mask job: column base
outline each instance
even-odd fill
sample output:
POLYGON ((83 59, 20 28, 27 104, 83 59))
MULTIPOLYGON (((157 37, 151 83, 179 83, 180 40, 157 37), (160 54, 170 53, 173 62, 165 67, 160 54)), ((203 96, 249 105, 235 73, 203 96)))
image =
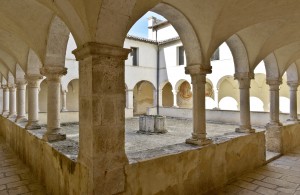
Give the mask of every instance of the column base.
POLYGON ((65 109, 61 109, 61 112, 67 112, 69 110, 65 109))
POLYGON ((290 118, 292 119, 287 119, 287 123, 290 124, 299 124, 300 122, 300 120, 296 118, 297 119, 294 118, 290 118))
POLYGON ((50 142, 61 141, 66 140, 66 134, 59 133, 55 133, 51 134, 51 133, 49 134, 47 133, 43 135, 43 140, 48 141, 46 142, 50 142))
POLYGON ((4 117, 6 117, 10 114, 9 113, 8 111, 4 111, 4 113, 3 111, 1 115, 4 117))
POLYGON ((267 122, 266 128, 280 127, 282 126, 282 123, 278 122, 269 122, 268 124, 267 122))
POLYGON ((7 118, 12 118, 16 117, 17 114, 15 113, 10 113, 12 114, 8 114, 7 118))
POLYGON ((27 116, 17 116, 15 122, 18 123, 27 122, 28 121, 26 117, 27 116))
POLYGON ((186 139, 186 143, 189 144, 197 145, 199 146, 203 146, 211 144, 213 142, 212 140, 207 138, 206 139, 202 139, 188 138, 190 139, 186 139))
POLYGON ((28 130, 32 130, 41 129, 41 127, 39 123, 37 122, 39 121, 30 121, 26 124, 25 128, 28 130))
POLYGON ((255 133, 255 129, 249 128, 236 128, 235 131, 237 133, 255 133))

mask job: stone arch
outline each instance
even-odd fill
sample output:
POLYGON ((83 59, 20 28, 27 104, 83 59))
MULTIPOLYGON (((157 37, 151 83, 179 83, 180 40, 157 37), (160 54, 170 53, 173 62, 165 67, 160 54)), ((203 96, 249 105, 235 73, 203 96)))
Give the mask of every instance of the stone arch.
POLYGON ((264 60, 266 72, 266 75, 267 79, 278 79, 280 77, 280 73, 279 68, 276 57, 274 54, 275 53, 272 53, 268 55, 264 60))
POLYGON ((250 111, 262 111, 260 112, 264 111, 264 107, 265 107, 263 100, 260 99, 262 98, 255 96, 250 96, 250 111))
POLYGON ((289 82, 296 81, 294 82, 299 82, 299 76, 298 69, 295 63, 292 64, 288 67, 286 71, 287 77, 287 81, 289 82))
POLYGON ((222 77, 221 77, 217 83, 217 89, 219 89, 221 84, 222 84, 222 82, 229 79, 233 79, 234 81, 234 77, 230 75, 226 75, 222 77))
POLYGON ((173 92, 173 88, 170 82, 166 82, 168 83, 165 83, 162 89, 162 106, 165 107, 172 107, 174 104, 173 92))
POLYGON ((212 82, 212 81, 207 78, 206 80, 205 89, 205 96, 208 97, 212 98, 213 100, 215 99, 214 94, 214 86, 212 82))
POLYGON ((46 49, 45 54, 44 65, 47 66, 65 66, 66 53, 69 37, 70 32, 68 28, 65 24, 59 17, 55 16, 54 16, 51 22, 49 30, 46 49))
MULTIPOLYGON (((225 97, 231 97, 237 101, 238 103, 239 97, 239 91, 238 84, 236 80, 234 80, 233 76, 227 76, 229 75, 222 77, 218 82, 218 93, 219 103, 225 97)), ((235 105, 234 108, 235 110, 235 105)))
POLYGON ((204 57, 203 53, 202 53, 200 41, 196 34, 194 29, 190 22, 188 20, 179 10, 172 6, 168 4, 162 3, 160 3, 150 10, 153 11, 161 15, 167 19, 172 25, 175 29, 179 35, 186 52, 187 65, 193 65, 200 64, 206 66, 210 66, 210 59, 206 60, 207 62, 206 64, 203 59, 204 57))
POLYGON ((68 111, 79 111, 79 80, 78 78, 74 78, 68 83, 67 87, 66 102, 66 106, 68 111))
POLYGON ((180 85, 184 82, 188 82, 188 81, 184 79, 180 79, 180 80, 176 82, 174 90, 176 90, 178 93, 180 85))
MULTIPOLYGON (((210 62, 208 59, 207 63, 204 63, 204 59, 203 61, 204 56, 202 53, 200 41, 191 23, 190 22, 182 12, 169 4, 165 3, 159 3, 155 5, 154 4, 151 10, 145 10, 144 14, 148 11, 152 11, 165 17, 172 25, 177 32, 180 37, 180 39, 185 49, 187 64, 188 65, 198 65, 200 64, 206 66, 210 66, 210 62)), ((135 21, 131 21, 131 23, 129 26, 128 31, 134 24, 139 18, 138 17, 135 21)), ((122 35, 123 37, 123 44, 126 37, 127 32, 122 35)))
POLYGON ((61 80, 61 87, 62 91, 68 91, 68 86, 70 83, 72 81, 76 79, 79 79, 79 75, 68 75, 64 76, 61 80))
POLYGON ((22 81, 20 80, 24 81, 25 77, 24 79, 25 73, 19 64, 16 64, 16 72, 15 73, 16 81, 20 81, 18 80, 22 81))
POLYGON ((146 80, 141 80, 143 81, 139 81, 135 86, 133 90, 133 112, 135 115, 146 114, 147 108, 149 107, 153 107, 155 99, 155 87, 151 82, 146 80))
POLYGON ((219 108, 222 110, 238 110, 238 101, 234 98, 230 96, 226 96, 222 98, 221 97, 219 104, 219 108))
POLYGON ((230 49, 234 60, 235 72, 250 72, 250 63, 249 63, 247 50, 244 44, 240 38, 237 34, 235 34, 225 41, 230 49))
POLYGON ((155 89, 157 88, 155 86, 151 81, 147 80, 142 80, 138 81, 138 82, 134 84, 134 88, 135 87, 139 88, 142 83, 146 82, 150 83, 153 87, 155 89))
POLYGON ((1 49, 0 50, 0 56, 1 64, 5 65, 14 76, 16 76, 16 68, 17 60, 15 59, 9 54, 5 51, 1 49))
MULTIPOLYGON (((162 90, 165 86, 166 84, 170 83, 172 85, 170 82, 171 81, 166 80, 162 82, 161 81, 159 88, 159 90, 162 90)), ((172 87, 173 89, 173 86, 172 87)))
POLYGON ((0 60, 0 71, 3 76, 7 81, 8 77, 10 71, 3 61, 2 60, 1 58, 0 60))
POLYGON ((40 75, 40 69, 42 66, 42 64, 39 58, 34 51, 30 49, 28 53, 27 66, 26 74, 31 75, 40 75))
POLYGON ((47 96, 48 92, 47 83, 47 79, 45 79, 41 81, 39 87, 40 85, 39 90, 39 112, 46 113, 47 111, 47 96))
POLYGON ((178 87, 177 97, 177 101, 178 107, 187 108, 192 108, 193 102, 192 88, 191 84, 187 81, 183 80, 185 81, 179 83, 181 84, 178 87))

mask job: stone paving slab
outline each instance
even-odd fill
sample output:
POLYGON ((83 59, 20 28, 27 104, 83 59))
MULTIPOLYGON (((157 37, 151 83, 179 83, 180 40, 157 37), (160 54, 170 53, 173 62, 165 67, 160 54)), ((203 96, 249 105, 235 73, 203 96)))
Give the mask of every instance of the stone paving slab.
POLYGON ((295 172, 295 166, 296 168, 300 167, 300 146, 294 150, 294 151, 279 158, 273 161, 262 167, 251 172, 247 173, 240 177, 235 181, 229 184, 223 188, 209 194, 216 194, 221 195, 225 194, 246 195, 256 194, 271 195, 287 194, 300 195, 300 170, 295 172))
POLYGON ((19 194, 34 195, 46 195, 45 188, 38 182, 30 171, 14 153, 5 143, 4 139, 0 136, 0 195, 15 195, 19 194))

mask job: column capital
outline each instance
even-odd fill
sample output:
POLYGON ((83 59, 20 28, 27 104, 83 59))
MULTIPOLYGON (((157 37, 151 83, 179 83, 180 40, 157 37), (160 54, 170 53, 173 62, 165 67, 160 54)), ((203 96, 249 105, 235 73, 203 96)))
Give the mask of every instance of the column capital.
POLYGON ((26 79, 20 79, 22 80, 17 80, 16 82, 16 86, 22 85, 26 85, 27 83, 26 79))
POLYGON ((281 78, 279 79, 270 79, 272 78, 269 79, 267 78, 266 82, 269 86, 271 91, 272 90, 279 90, 279 85, 283 84, 282 83, 282 79, 281 78))
POLYGON ((298 86, 299 86, 299 82, 297 81, 288 81, 287 84, 290 88, 292 90, 297 90, 298 86))
POLYGON ((234 75, 234 79, 237 80, 249 80, 254 79, 254 73, 250 72, 236 72, 234 75))
POLYGON ((4 90, 8 90, 8 85, 1 85, 1 88, 4 90))
POLYGON ((118 57, 122 60, 126 60, 128 57, 128 55, 131 51, 131 49, 125 49, 125 48, 108 45, 103 44, 95 42, 89 42, 83 45, 84 46, 79 47, 72 52, 75 56, 77 61, 78 60, 79 61, 91 56, 93 57, 102 56, 111 56, 118 57))
POLYGON ((267 78, 266 83, 266 84, 271 85, 278 85, 278 86, 282 84, 282 79, 281 78, 277 79, 271 78, 267 78))
POLYGON ((17 86, 13 83, 14 84, 9 84, 7 85, 10 90, 13 89, 17 88, 15 87, 17 86))
POLYGON ((51 80, 58 80, 63 76, 67 74, 67 68, 66 68, 62 66, 44 66, 44 67, 40 69, 41 74, 45 76, 46 76, 48 81, 51 80))
POLYGON ((39 87, 38 82, 39 80, 43 79, 43 76, 38 74, 33 74, 31 75, 25 75, 25 78, 28 84, 28 87, 34 87, 38 88, 39 87))
POLYGON ((204 75, 212 73, 212 66, 196 65, 189 65, 185 68, 185 72, 186 74, 195 75, 200 74, 204 75))

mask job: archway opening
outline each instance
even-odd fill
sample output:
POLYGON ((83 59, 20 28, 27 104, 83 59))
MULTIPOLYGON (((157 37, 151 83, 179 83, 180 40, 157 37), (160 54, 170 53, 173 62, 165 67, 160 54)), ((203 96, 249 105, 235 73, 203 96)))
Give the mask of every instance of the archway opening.
POLYGON ((79 111, 79 79, 74 79, 68 84, 68 88, 66 96, 66 107, 68 111, 77 112, 79 111))
POLYGON ((153 84, 148 81, 142 81, 138 83, 137 83, 133 91, 133 111, 134 115, 139 115, 146 114, 148 108, 153 107, 155 96, 154 98, 155 93, 153 84))
POLYGON ((168 81, 167 85, 166 83, 162 90, 162 106, 165 107, 172 107, 174 104, 173 99, 174 101, 172 89, 172 86, 168 81))

